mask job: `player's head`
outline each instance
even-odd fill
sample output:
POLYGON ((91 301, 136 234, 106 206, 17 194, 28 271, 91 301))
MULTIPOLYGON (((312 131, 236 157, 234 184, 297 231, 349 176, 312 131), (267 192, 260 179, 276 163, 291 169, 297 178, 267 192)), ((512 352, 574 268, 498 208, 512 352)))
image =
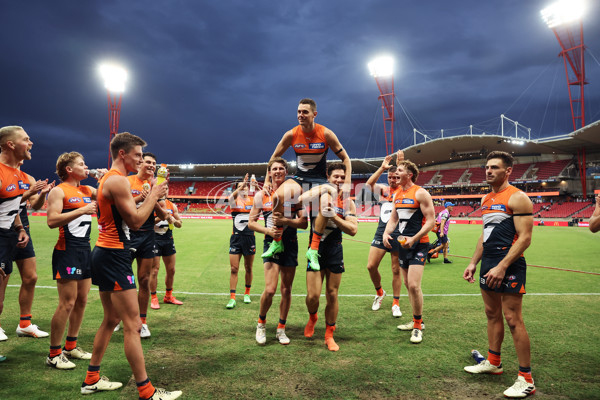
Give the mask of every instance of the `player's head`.
POLYGON ((248 189, 248 185, 244 185, 244 183, 242 182, 238 182, 236 187, 239 191, 239 195, 243 197, 247 197, 248 195, 249 190, 248 189))
POLYGON ((85 164, 83 156, 77 152, 65 152, 60 155, 57 160, 56 165, 56 173, 59 177, 61 181, 65 181, 71 176, 75 177, 78 181, 87 178, 87 167, 85 164))
POLYGON ((339 162, 336 162, 328 164, 327 169, 327 175, 329 183, 335 185, 338 189, 345 182, 346 172, 346 167, 343 163, 339 162))
POLYGON ((128 132, 124 132, 115 135, 110 144, 111 155, 114 162, 119 159, 122 159, 127 168, 128 172, 137 172, 139 166, 142 162, 143 158, 142 148, 146 146, 146 142, 139 137, 128 132))
POLYGON ((156 157, 153 153, 149 152, 142 153, 143 161, 139 168, 138 174, 146 178, 153 177, 156 169, 156 157))
POLYGON ((304 98, 298 103, 297 117, 300 125, 305 126, 312 125, 317 114, 317 109, 316 102, 309 98, 304 98))
POLYGON ((509 179, 509 177, 512 172, 512 168, 514 163, 514 159, 511 154, 501 151, 493 151, 488 154, 485 170, 486 170, 486 182, 491 185, 500 185, 509 179))
POLYGON ((388 184, 392 189, 396 189, 400 184, 400 175, 398 174, 398 170, 396 166, 393 166, 388 169, 387 176, 388 184))
POLYGON ((445 208, 449 210, 450 211, 452 211, 455 204, 452 204, 454 203, 448 201, 444 204, 445 208))
POLYGON ((2 152, 12 152, 18 161, 27 159, 27 160, 31 159, 31 155, 30 151, 33 144, 28 135, 21 126, 7 126, 0 128, 0 148, 2 152))
POLYGON ((280 157, 276 157, 269 161, 267 168, 268 168, 268 172, 271 177, 272 181, 279 184, 284 181, 287 174, 288 166, 286 160, 280 157))
POLYGON ((419 170, 417 166, 412 162, 408 160, 403 161, 399 162, 397 168, 397 172, 400 176, 401 181, 401 185, 408 183, 409 178, 414 184, 417 179, 419 174, 419 170))

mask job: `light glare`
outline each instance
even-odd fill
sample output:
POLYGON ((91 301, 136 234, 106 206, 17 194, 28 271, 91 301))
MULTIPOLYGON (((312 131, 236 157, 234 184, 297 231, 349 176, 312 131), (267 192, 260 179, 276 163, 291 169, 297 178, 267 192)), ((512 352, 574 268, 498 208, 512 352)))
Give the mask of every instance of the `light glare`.
POLYGON ((99 67, 99 71, 104 81, 105 87, 108 91, 116 93, 120 93, 124 92, 125 88, 125 82, 127 81, 128 75, 126 70, 119 66, 111 64, 103 64, 99 67))
POLYGON ((371 75, 375 77, 382 77, 389 76, 393 75, 394 61, 392 57, 388 56, 384 56, 376 59, 369 63, 368 66, 371 75))
POLYGON ((582 18, 585 11, 585 4, 584 0, 560 0, 555 3, 542 10, 541 13, 542 19, 545 21, 549 28, 554 28, 560 25, 575 21, 582 18))

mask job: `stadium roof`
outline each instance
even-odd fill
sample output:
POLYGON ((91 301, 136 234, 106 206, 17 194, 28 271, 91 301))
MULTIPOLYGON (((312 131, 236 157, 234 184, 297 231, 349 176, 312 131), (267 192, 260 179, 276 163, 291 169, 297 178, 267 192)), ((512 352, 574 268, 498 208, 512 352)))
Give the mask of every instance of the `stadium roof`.
MULTIPOLYGON (((596 121, 576 131, 565 135, 533 140, 517 139, 509 136, 491 135, 465 135, 432 140, 417 144, 404 149, 405 158, 415 162, 420 168, 440 164, 470 160, 483 160, 489 151, 498 150, 509 152, 515 156, 538 156, 543 154, 576 155, 581 149, 585 149, 588 154, 600 154, 600 121, 596 121)), ((254 174, 258 177, 263 177, 266 170, 266 162, 258 163, 202 164, 172 164, 168 166, 172 177, 176 179, 211 178, 215 179, 239 176, 244 173, 254 174)), ((366 159, 352 159, 353 174, 369 174, 375 171, 381 164, 383 157, 366 159)), ((296 166, 293 161, 291 167, 296 166)))

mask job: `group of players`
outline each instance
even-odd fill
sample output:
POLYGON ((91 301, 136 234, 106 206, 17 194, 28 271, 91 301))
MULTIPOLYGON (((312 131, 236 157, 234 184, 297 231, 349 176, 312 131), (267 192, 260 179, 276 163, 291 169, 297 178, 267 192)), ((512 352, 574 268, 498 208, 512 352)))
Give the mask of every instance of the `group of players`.
MULTIPOLYGON (((169 213, 163 199, 167 192, 167 184, 154 182, 155 156, 141 152, 146 143, 140 138, 128 133, 117 134, 111 143, 112 167, 101 176, 97 189, 78 184, 89 174, 83 158, 79 153, 63 154, 57 163, 57 172, 63 182, 54 188, 45 181, 35 183, 18 169, 23 160, 30 160, 32 142, 21 127, 0 128, 0 234, 2 241, 0 256, 0 308, 16 249, 26 247, 29 238, 18 212, 30 181, 34 193, 42 197, 48 192, 48 225, 61 228, 53 260, 53 273, 59 289, 59 306, 52 322, 50 363, 72 363, 65 357, 90 359, 87 375, 80 390, 84 394, 116 389, 123 385, 99 376, 100 363, 114 329, 122 320, 125 352, 142 399, 154 398, 171 399, 181 395, 180 391, 169 392, 154 388, 147 376, 140 339, 147 327, 145 320, 150 293, 153 309, 157 305, 155 285, 149 290, 152 263, 149 259, 149 234, 156 224, 182 226, 174 206, 169 213), (98 285, 105 315, 95 338, 91 355, 77 348, 76 338, 92 276, 92 283, 98 285), (89 228, 93 212, 98 214, 99 237, 93 252, 89 252, 89 228), (139 296, 131 266, 132 258, 138 258, 139 296), (88 270, 64 266, 62 260, 91 266, 88 270), (64 351, 60 347, 67 320, 69 325, 64 351), (72 283, 65 277, 78 274, 83 278, 72 283), (153 184, 144 189, 144 180, 153 184)), ((282 344, 290 344, 284 328, 291 301, 291 290, 298 261, 297 229, 307 229, 309 217, 311 224, 310 246, 306 253, 307 310, 309 315, 304 331, 306 337, 314 336, 322 287, 325 280, 325 344, 330 351, 338 351, 339 347, 333 338, 338 312, 338 292, 344 267, 342 232, 353 237, 357 231, 356 207, 349 195, 352 169, 349 157, 333 132, 315 121, 317 110, 314 100, 302 99, 297 110, 298 126, 286 132, 276 148, 268 164, 264 187, 249 197, 250 185, 246 176, 230 197, 234 228, 230 243, 231 278, 229 308, 235 308, 235 295, 240 259, 245 255, 246 277, 245 302, 250 302, 249 292, 252 279, 252 258, 255 252, 253 230, 265 235, 263 254, 265 288, 261 296, 255 339, 261 345, 266 344, 266 319, 279 283, 282 296, 276 338, 282 344), (293 179, 287 179, 288 165, 282 156, 289 147, 295 151, 298 170, 293 179), (330 148, 342 161, 327 165, 326 154, 330 148), (264 226, 258 221, 262 213, 264 226)), ((535 392, 530 363, 530 346, 521 311, 526 279, 526 266, 523 253, 530 244, 533 222, 531 201, 525 194, 508 183, 514 161, 508 153, 494 151, 487 156, 486 179, 492 191, 482 199, 484 228, 473 256, 462 278, 474 283, 477 264, 481 261, 479 280, 487 318, 489 348, 487 358, 481 363, 463 368, 470 373, 499 374, 503 372, 501 354, 505 318, 511 331, 519 363, 518 379, 504 394, 508 397, 525 397, 535 392)), ((413 316, 411 322, 397 326, 401 330, 411 332, 410 343, 423 342, 423 297, 421 283, 430 248, 428 234, 435 225, 433 200, 425 189, 415 184, 420 170, 399 151, 394 167, 390 155, 367 182, 382 204, 379 224, 369 254, 367 267, 376 291, 372 309, 378 311, 385 296, 378 268, 387 251, 391 254, 393 278, 393 317, 401 316, 399 301, 402 279, 406 286, 413 316), (377 183, 383 172, 387 172, 388 186, 377 183)), ((180 304, 169 291, 164 302, 180 304)), ((172 274, 166 290, 172 289, 172 274)))

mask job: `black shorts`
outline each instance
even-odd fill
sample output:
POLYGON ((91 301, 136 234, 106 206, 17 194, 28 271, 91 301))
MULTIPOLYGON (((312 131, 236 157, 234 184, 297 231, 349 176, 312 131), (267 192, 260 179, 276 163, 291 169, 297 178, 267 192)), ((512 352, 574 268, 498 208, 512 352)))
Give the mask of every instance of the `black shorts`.
POLYGON ((418 243, 409 249, 405 249, 400 246, 399 255, 400 268, 408 269, 410 265, 425 265, 426 260, 429 247, 429 243, 418 243))
POLYGON ((317 186, 328 183, 327 178, 325 177, 301 177, 295 176, 290 179, 294 180, 297 183, 302 187, 303 191, 307 191, 317 186))
POLYGON ((99 286, 99 291, 116 291, 121 290, 136 289, 135 278, 131 267, 132 259, 129 249, 109 249, 96 246, 93 250, 91 257, 92 261, 91 266, 92 284, 99 286))
POLYGON ((449 236, 445 235, 444 236, 438 235, 439 242, 442 244, 444 244, 448 243, 448 237, 449 236))
POLYGON ((486 284, 486 280, 484 277, 488 271, 498 265, 505 255, 503 255, 489 257, 483 256, 481 260, 480 277, 480 288, 484 290, 497 292, 498 293, 518 293, 525 294, 526 274, 526 262, 524 257, 521 257, 508 267, 506 271, 505 276, 499 288, 493 289, 489 288, 486 284))
POLYGON ((155 240, 155 249, 154 256, 169 256, 177 253, 176 252, 173 237, 167 238, 163 238, 159 235, 156 235, 155 240))
POLYGON ((149 259, 153 259, 155 255, 154 251, 155 239, 155 234, 153 230, 151 231, 130 231, 130 238, 129 249, 132 254, 132 263, 135 258, 149 259))
POLYGON ((0 229, 0 268, 8 275, 13 272, 13 266, 14 254, 16 250, 16 245, 18 241, 18 234, 12 230, 0 229))
POLYGON ((22 260, 35 257, 35 253, 33 243, 29 231, 27 231, 28 237, 29 235, 29 240, 27 244, 24 248, 19 248, 17 247, 14 254, 13 260, 22 260))
POLYGON ((377 232, 376 233, 373 240, 371 244, 372 247, 374 247, 385 250, 388 252, 392 252, 396 253, 399 252, 400 245, 397 239, 399 237, 399 233, 391 235, 392 239, 391 244, 392 248, 390 249, 385 246, 383 240, 383 236, 377 232))
POLYGON ((52 272, 54 280, 60 279, 79 280, 91 278, 91 251, 89 247, 83 247, 79 248, 76 247, 65 250, 60 250, 54 249, 52 256, 52 272))
MULTIPOLYGON (((282 239, 284 247, 284 252, 276 254, 269 258, 263 258, 263 263, 270 262, 283 266, 296 267, 298 264, 298 243, 297 238, 291 239, 282 239)), ((263 246, 265 253, 269 247, 273 240, 272 237, 265 235, 264 246, 263 246)))
MULTIPOLYGON (((343 247, 341 242, 335 243, 331 243, 321 242, 319 248, 319 264, 321 270, 329 269, 331 273, 336 273, 336 274, 345 272, 343 256, 343 247)), ((308 265, 307 263, 307 271, 313 271, 308 265)))
POLYGON ((255 236, 253 235, 239 235, 233 234, 230 239, 230 243, 229 254, 241 254, 245 256, 253 255, 256 253, 255 236))

